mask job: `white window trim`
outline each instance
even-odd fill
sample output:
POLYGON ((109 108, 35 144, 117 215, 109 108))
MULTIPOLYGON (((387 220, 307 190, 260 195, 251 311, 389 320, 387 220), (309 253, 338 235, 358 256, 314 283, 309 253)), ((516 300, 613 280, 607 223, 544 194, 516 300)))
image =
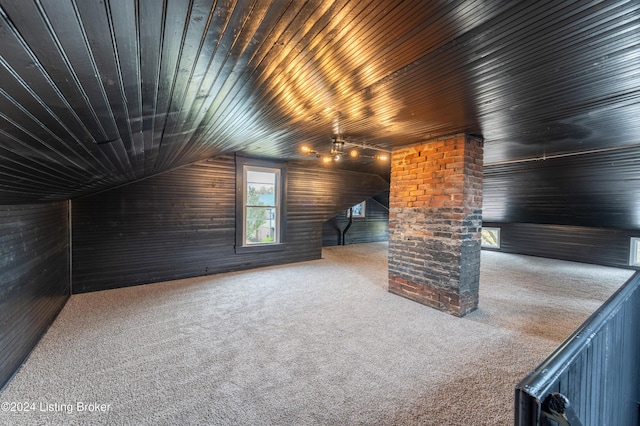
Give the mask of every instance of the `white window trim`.
POLYGON ((484 227, 481 229, 485 230, 489 230, 496 231, 497 233, 497 245, 493 246, 494 245, 488 245, 484 244, 483 240, 481 238, 481 247, 483 248, 496 249, 500 249, 501 247, 501 228, 497 227, 484 227))
POLYGON ((280 244, 281 235, 280 231, 281 225, 281 169, 277 168, 262 167, 245 164, 243 167, 243 194, 242 201, 243 207, 242 236, 243 246, 254 246, 280 244), (250 171, 273 173, 276 175, 275 190, 275 205, 271 206, 258 206, 261 207, 274 207, 276 212, 275 223, 274 242, 259 242, 251 243, 247 241, 247 210, 251 207, 255 207, 247 204, 247 182, 248 184, 247 173, 250 171))
POLYGON ((236 239, 235 250, 236 254, 245 254, 285 250, 286 246, 286 216, 287 172, 287 163, 261 159, 254 159, 236 155, 236 239), (276 234, 273 242, 256 243, 246 244, 246 170, 262 170, 273 171, 277 170, 279 178, 276 187, 276 194, 278 206, 276 210, 276 234))
POLYGON ((366 201, 362 201, 362 202, 355 205, 353 207, 346 210, 346 217, 349 218, 351 217, 352 208, 362 204, 361 214, 354 214, 353 217, 354 219, 359 218, 365 218, 366 216, 366 201))
POLYGON ((631 237, 630 240, 630 248, 629 265, 632 266, 640 267, 640 256, 638 256, 638 248, 640 245, 640 237, 631 237))

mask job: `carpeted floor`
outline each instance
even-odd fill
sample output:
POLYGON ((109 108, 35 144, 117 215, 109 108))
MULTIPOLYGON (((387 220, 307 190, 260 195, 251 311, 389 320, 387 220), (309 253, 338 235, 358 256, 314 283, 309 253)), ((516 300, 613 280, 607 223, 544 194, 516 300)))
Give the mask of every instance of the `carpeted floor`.
POLYGON ((53 424, 173 425, 178 424, 254 425, 512 425, 514 386, 631 276, 631 271, 492 252, 482 253, 480 309, 461 320, 386 292, 387 244, 375 243, 324 249, 323 260, 73 296, 17 375, 0 395, 0 402, 8 402, 22 412, 0 412, 0 424, 53 424))

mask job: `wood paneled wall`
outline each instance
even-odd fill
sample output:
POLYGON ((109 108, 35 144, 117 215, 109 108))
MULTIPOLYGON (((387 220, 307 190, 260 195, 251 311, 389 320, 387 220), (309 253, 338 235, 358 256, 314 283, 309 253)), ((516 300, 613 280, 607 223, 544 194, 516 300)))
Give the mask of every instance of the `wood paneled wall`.
POLYGON ((501 227, 501 251, 619 267, 628 267, 630 237, 640 237, 640 175, 636 171, 640 156, 640 147, 625 148, 530 162, 492 165, 484 167, 483 198, 483 226, 501 227))
POLYGON ((640 174, 637 169, 640 162, 640 147, 629 148, 517 163, 488 165, 484 166, 483 187, 483 219, 488 222, 531 223, 621 229, 640 229, 640 174))
POLYGON ((388 183, 376 175, 353 172, 294 162, 288 163, 287 224, 286 247, 284 251, 255 254, 236 254, 234 249, 235 237, 235 161, 231 155, 196 163, 174 171, 108 191, 73 201, 73 293, 77 293, 142 284, 320 258, 322 242, 322 223, 355 203, 388 189, 388 183))
POLYGON ((5 206, 0 206, 0 388, 1 390, 29 354, 64 305, 69 296, 69 222, 67 201, 48 204, 5 206))
MULTIPOLYGON (((352 225, 349 229, 345 236, 345 244, 354 244, 384 241, 388 241, 389 205, 389 191, 384 192, 366 200, 366 209, 364 218, 354 218, 352 225)), ((341 231, 345 229, 349 222, 349 218, 346 215, 346 211, 343 211, 323 224, 323 246, 333 246, 342 244, 341 237, 341 231)))
POLYGON ((574 424, 595 425, 640 425, 640 382, 637 377, 640 370, 640 313, 638 309, 640 302, 640 273, 636 273, 601 306, 555 350, 515 387, 515 426, 536 426, 555 422, 540 421, 542 408, 551 394, 560 393, 568 399, 578 421, 570 421, 574 424))
POLYGON ((617 267, 636 269, 628 265, 629 259, 630 237, 640 237, 640 230, 621 230, 601 228, 559 225, 518 223, 514 224, 508 223, 484 222, 483 226, 501 228, 501 246, 500 251, 594 264, 617 267))

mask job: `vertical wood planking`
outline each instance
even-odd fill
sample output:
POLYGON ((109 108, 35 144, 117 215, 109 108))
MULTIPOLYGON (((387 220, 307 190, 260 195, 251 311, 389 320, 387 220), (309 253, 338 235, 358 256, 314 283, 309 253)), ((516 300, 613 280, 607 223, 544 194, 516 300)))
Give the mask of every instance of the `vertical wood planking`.
MULTIPOLYGON (((567 397, 583 425, 636 425, 640 420, 638 405, 640 398, 640 324, 638 310, 640 303, 640 272, 636 274, 604 304, 537 368, 516 386, 516 398, 533 401, 538 405, 551 393, 559 392, 567 397)), ((529 406, 520 402, 515 408, 516 425, 538 425, 536 416, 520 410, 529 406)))
POLYGON ((28 355, 65 303, 70 293, 69 282, 69 247, 68 202, 58 202, 49 204, 10 206, 0 206, 0 389, 4 386, 28 355))

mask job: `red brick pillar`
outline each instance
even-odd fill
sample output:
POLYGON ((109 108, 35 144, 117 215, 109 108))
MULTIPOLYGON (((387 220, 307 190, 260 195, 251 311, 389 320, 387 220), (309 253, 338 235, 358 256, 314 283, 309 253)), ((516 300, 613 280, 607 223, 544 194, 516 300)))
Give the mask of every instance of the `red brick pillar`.
POLYGON ((393 151, 391 168, 389 231, 389 291, 457 316, 462 316, 476 309, 478 305, 481 241, 483 144, 480 139, 462 134, 393 151))

